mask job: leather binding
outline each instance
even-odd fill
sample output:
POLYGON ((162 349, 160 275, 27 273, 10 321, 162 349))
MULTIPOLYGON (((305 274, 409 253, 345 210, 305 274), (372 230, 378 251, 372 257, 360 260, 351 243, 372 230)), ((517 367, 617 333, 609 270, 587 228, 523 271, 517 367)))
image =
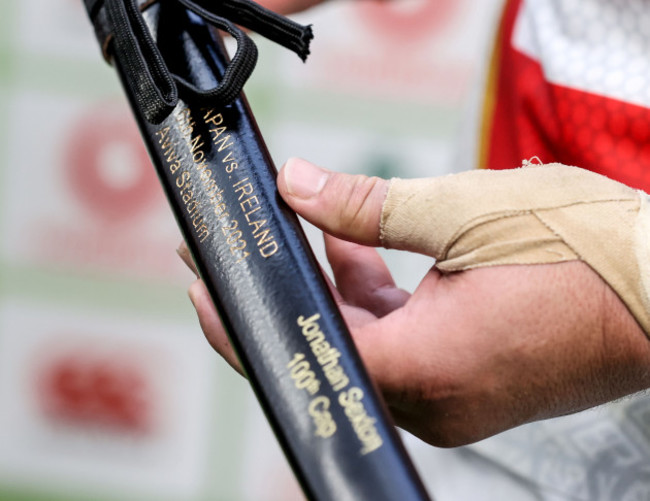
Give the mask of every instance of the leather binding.
MULTIPOLYGON (((297 219, 279 197, 275 183, 276 171, 243 94, 227 105, 181 95, 165 119, 147 120, 134 90, 140 80, 139 70, 118 49, 111 50, 113 29, 106 4, 131 0, 85 0, 101 46, 116 68, 132 106, 138 125, 176 218, 250 382, 307 498, 315 500, 348 501, 420 501, 429 499, 383 403, 364 368, 297 219)), ((217 32, 176 1, 160 0, 142 13, 168 68, 197 88, 214 87, 230 63, 217 32)))

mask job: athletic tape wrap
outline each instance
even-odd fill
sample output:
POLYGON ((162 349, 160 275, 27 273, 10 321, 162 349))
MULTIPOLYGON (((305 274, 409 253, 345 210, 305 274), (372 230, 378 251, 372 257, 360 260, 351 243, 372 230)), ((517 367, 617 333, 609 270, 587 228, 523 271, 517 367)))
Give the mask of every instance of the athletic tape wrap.
POLYGON ((648 195, 602 176, 579 168, 554 164, 500 171, 478 170, 436 178, 407 180, 392 179, 382 212, 380 238, 385 247, 417 252, 437 258, 436 266, 444 273, 489 266, 519 264, 542 264, 581 260, 597 272, 621 298, 646 333, 650 334, 650 214, 648 195))

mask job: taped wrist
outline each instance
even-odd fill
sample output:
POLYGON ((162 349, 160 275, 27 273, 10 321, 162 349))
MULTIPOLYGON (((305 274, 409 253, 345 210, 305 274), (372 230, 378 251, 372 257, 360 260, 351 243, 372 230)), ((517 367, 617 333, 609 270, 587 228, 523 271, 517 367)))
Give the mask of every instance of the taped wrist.
POLYGON ((436 265, 444 273, 488 266, 522 264, 542 264, 581 260, 597 272, 621 298, 646 333, 650 334, 650 302, 648 298, 650 283, 650 211, 646 194, 592 172, 559 164, 551 164, 501 171, 478 170, 437 178, 407 180, 392 179, 381 216, 380 239, 383 246, 430 255, 437 260, 436 265))

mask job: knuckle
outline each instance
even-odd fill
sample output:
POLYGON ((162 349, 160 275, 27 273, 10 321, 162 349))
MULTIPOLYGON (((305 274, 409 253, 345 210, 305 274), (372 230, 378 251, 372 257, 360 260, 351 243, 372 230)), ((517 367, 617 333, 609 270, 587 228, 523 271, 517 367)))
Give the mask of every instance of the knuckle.
POLYGON ((354 181, 348 185, 345 200, 347 202, 340 207, 339 219, 342 226, 356 226, 367 222, 369 218, 373 217, 375 208, 372 204, 372 196, 378 188, 382 180, 377 177, 371 177, 360 175, 355 177, 354 181))

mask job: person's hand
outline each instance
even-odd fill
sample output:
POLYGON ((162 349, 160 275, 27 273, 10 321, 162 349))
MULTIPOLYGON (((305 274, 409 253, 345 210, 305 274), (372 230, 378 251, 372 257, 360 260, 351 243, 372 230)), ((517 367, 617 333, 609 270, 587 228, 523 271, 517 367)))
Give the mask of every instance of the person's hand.
MULTIPOLYGON (((579 411, 650 387, 650 342, 618 296, 591 268, 579 260, 555 264, 494 266, 444 274, 433 267, 412 295, 398 289, 374 247, 380 244, 380 218, 388 184, 382 179, 331 173, 300 160, 292 160, 281 171, 277 182, 282 197, 299 215, 324 230, 327 255, 333 271, 339 305, 367 368, 378 385, 398 425, 435 446, 455 446, 473 442, 527 422, 579 411)), ((203 283, 198 281, 190 287, 190 296, 198 313, 201 326, 211 345, 237 369, 236 359, 203 283)), ((474 200, 458 200, 458 204, 478 203, 474 200)))

